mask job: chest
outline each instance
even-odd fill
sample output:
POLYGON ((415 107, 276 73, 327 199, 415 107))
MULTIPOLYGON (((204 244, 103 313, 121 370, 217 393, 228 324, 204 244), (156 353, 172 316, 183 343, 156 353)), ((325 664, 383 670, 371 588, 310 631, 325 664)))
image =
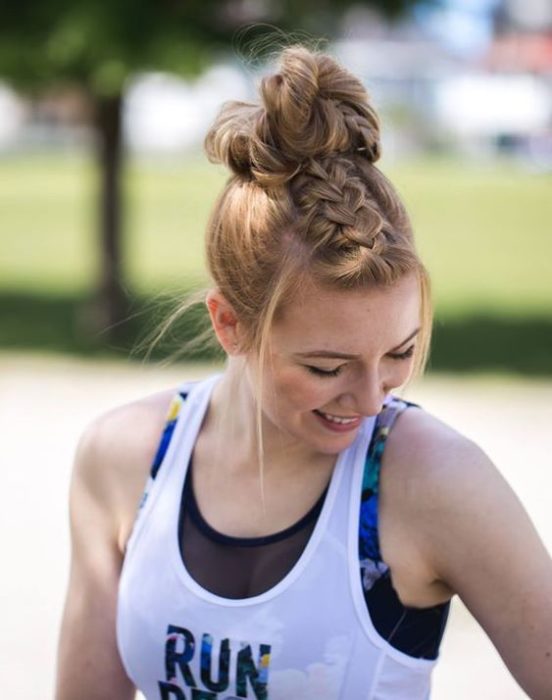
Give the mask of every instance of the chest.
MULTIPOLYGON (((261 481, 259 472, 242 473, 217 471, 212 454, 199 444, 193 454, 193 491, 200 515, 212 529, 231 538, 261 538, 288 530, 293 527, 312 510, 329 484, 335 464, 335 459, 323 461, 279 478, 272 472, 261 481)), ((383 559, 389 567, 394 588, 403 604, 415 607, 429 607, 449 600, 453 593, 446 585, 434 579, 424 559, 422 547, 403 509, 399 494, 401 489, 400 474, 390 467, 381 473, 376 519, 377 535, 383 559)), ((280 559, 291 564, 298 559, 308 540, 308 536, 290 538, 288 549, 283 542, 278 545, 280 559)))
POLYGON ((357 697, 376 698, 381 690, 392 687, 393 698, 422 699, 427 695, 431 662, 420 660, 397 661, 398 652, 387 653, 387 644, 377 636, 364 610, 352 528, 351 510, 352 474, 343 463, 334 470, 325 503, 301 558, 275 586, 259 596, 233 602, 208 592, 189 573, 182 560, 176 540, 175 526, 178 516, 177 478, 171 472, 157 487, 131 540, 121 579, 118 606, 118 645, 129 676, 148 699, 159 698, 269 698, 277 700, 293 697, 339 700, 357 697))
MULTIPOLYGON (((338 460, 311 489, 313 501, 330 478, 328 491, 312 532, 298 560, 271 587, 259 595, 233 600, 215 595, 190 575, 181 554, 177 533, 182 488, 190 458, 186 451, 186 433, 181 431, 182 449, 178 443, 163 465, 133 531, 125 559, 119 592, 117 633, 120 652, 130 677, 147 698, 226 698, 241 697, 282 699, 292 697, 338 700, 353 697, 377 698, 385 688, 393 698, 427 698, 431 661, 409 657, 405 659, 378 634, 366 609, 359 572, 358 549, 358 514, 366 440, 338 460)), ((281 511, 288 513, 287 519, 270 518, 269 532, 289 523, 289 512, 294 520, 308 508, 308 499, 292 498, 294 491, 305 492, 304 484, 294 482, 294 488, 285 490, 290 481, 285 479, 280 494, 281 511)), ((227 482, 220 489, 231 503, 237 502, 246 510, 254 494, 243 482, 233 491, 227 482)), ((222 530, 233 525, 236 508, 230 508, 229 515, 216 522, 222 530)), ((214 502, 207 478, 206 501, 214 502)), ((247 520, 249 536, 256 519, 247 520)))
POLYGON ((336 463, 336 456, 326 456, 309 464, 274 464, 267 460, 261 467, 256 460, 232 464, 228 460, 222 469, 220 461, 205 440, 199 440, 194 449, 190 466, 195 500, 204 519, 217 531, 231 537, 251 538, 268 536, 290 528, 312 509, 328 486, 336 463))

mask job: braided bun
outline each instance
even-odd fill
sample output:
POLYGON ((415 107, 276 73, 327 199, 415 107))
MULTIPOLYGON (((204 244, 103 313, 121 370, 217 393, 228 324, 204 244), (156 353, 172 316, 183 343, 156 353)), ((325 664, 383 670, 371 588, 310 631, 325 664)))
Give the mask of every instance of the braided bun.
POLYGON ((252 177, 261 185, 271 187, 281 185, 298 173, 305 160, 339 153, 360 153, 372 163, 380 157, 380 135, 379 120, 360 81, 342 67, 330 56, 315 54, 303 47, 292 47, 282 51, 279 72, 263 79, 260 88, 262 105, 240 102, 226 103, 206 138, 205 146, 210 161, 225 163, 235 174, 252 177))
POLYGON ((206 240, 207 263, 214 283, 236 312, 246 336, 245 349, 254 349, 262 357, 271 325, 278 315, 302 293, 302 285, 312 283, 326 289, 359 290, 391 285, 406 275, 413 274, 419 278, 422 303, 421 331, 417 361, 422 365, 431 329, 428 276, 415 250, 409 217, 394 187, 375 164, 380 155, 380 122, 360 81, 329 56, 292 46, 281 53, 279 72, 262 79, 259 104, 239 102, 226 103, 206 138, 206 152, 212 161, 225 163, 233 173, 216 204, 208 224, 206 240))

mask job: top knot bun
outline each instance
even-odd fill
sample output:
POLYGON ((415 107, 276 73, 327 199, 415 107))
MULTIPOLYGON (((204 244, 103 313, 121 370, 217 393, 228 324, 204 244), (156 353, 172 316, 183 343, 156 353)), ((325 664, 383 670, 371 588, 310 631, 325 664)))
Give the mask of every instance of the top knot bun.
POLYGON ((328 55, 314 53, 303 47, 291 47, 281 52, 279 72, 263 79, 260 87, 261 105, 238 102, 225 103, 204 142, 209 160, 225 163, 234 173, 255 178, 261 184, 268 187, 282 184, 297 174, 305 161, 334 154, 356 153, 374 163, 380 156, 380 131, 378 117, 361 82, 328 55))

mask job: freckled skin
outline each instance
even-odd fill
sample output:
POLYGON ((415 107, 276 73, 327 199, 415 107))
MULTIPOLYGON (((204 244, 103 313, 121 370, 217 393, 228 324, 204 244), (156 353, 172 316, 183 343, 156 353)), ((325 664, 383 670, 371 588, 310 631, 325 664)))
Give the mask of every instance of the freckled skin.
MULTIPOLYGON (((339 433, 329 431, 312 411, 318 410, 335 416, 352 417, 375 415, 380 411, 386 394, 405 383, 412 369, 413 358, 397 359, 389 356, 390 351, 397 349, 402 352, 416 341, 410 341, 398 347, 420 324, 420 305, 418 284, 415 277, 409 275, 390 288, 356 291, 341 291, 312 288, 306 292, 301 301, 286 309, 281 318, 273 327, 266 365, 262 377, 263 429, 291 444, 301 442, 308 448, 322 454, 336 454, 350 445, 355 438, 356 430, 339 433), (359 356, 352 360, 329 358, 297 358, 298 353, 326 350, 359 356), (340 367, 338 376, 312 374, 307 364, 330 372, 340 367)), ((256 367, 254 358, 248 359, 251 388, 255 392, 256 367)))

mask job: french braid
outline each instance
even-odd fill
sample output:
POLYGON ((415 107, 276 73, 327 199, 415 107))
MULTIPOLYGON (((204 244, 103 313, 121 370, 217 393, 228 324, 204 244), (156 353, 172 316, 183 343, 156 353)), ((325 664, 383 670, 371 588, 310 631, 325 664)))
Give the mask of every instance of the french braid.
POLYGON ((423 311, 421 341, 417 347, 420 365, 429 340, 431 322, 428 277, 415 249, 409 217, 394 187, 375 165, 381 154, 379 118, 361 81, 328 56, 297 46, 283 50, 278 71, 261 81, 259 103, 226 102, 206 138, 205 147, 210 161, 226 163, 232 174, 214 209, 207 230, 207 262, 214 282, 226 297, 249 332, 249 346, 258 348, 279 310, 291 301, 305 275, 323 287, 346 289, 390 285, 411 272, 419 277, 423 311))

